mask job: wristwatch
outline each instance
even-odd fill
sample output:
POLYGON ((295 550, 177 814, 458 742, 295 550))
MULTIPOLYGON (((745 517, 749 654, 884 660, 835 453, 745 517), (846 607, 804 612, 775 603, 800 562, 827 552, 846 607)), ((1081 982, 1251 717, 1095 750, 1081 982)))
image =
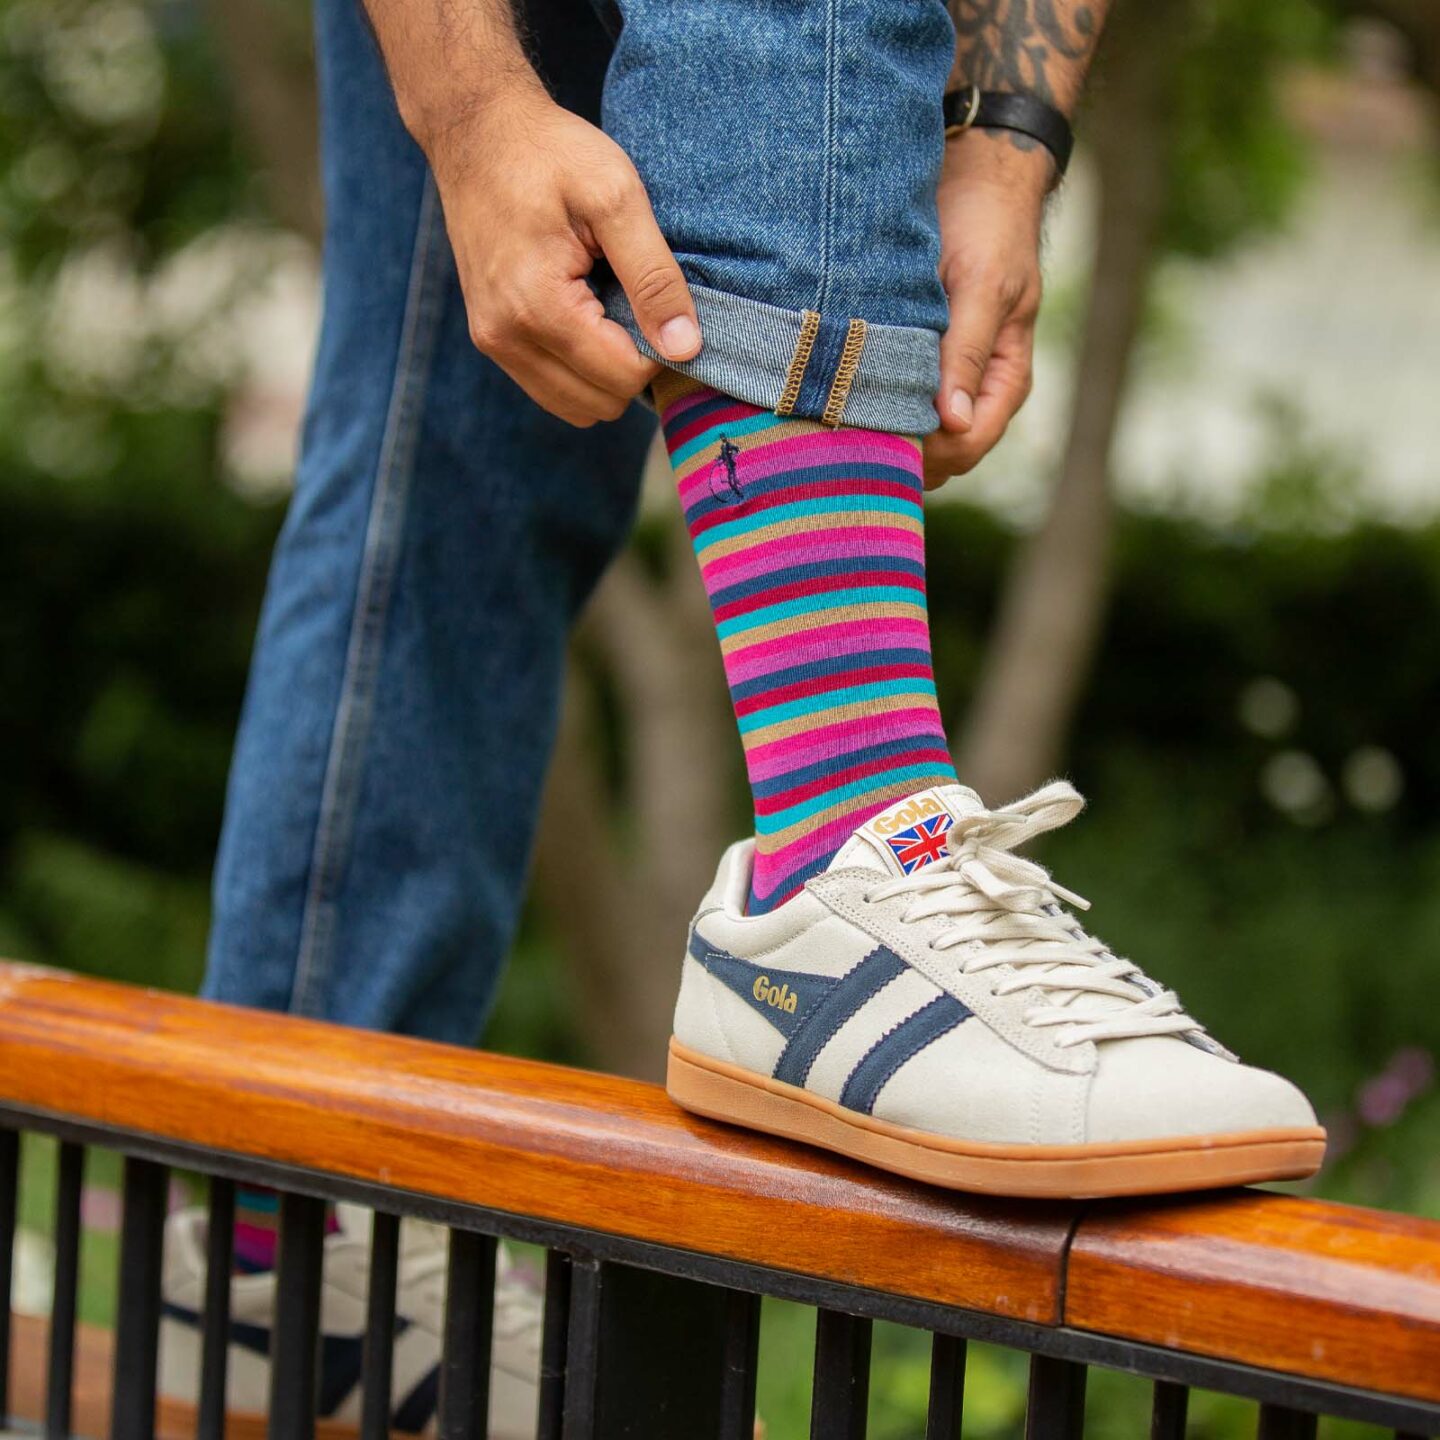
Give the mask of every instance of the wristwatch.
POLYGON ((946 138, 972 128, 1005 129, 1026 135, 1044 145, 1053 156, 1060 176, 1064 176, 1073 148, 1073 132, 1064 114, 1032 94, 981 90, 975 85, 967 85, 946 94, 942 103, 946 138))

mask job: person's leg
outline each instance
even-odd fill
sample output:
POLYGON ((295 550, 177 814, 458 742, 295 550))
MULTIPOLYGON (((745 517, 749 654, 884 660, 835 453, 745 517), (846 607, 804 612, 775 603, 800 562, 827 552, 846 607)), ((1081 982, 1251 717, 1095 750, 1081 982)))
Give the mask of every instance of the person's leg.
POLYGON ((703 7, 623 0, 625 19, 606 95, 606 117, 633 153, 698 295, 705 350, 683 369, 707 388, 659 385, 667 442, 717 622, 754 791, 757 839, 728 849, 689 932, 666 1080, 671 1097, 698 1113, 824 1146, 910 1176, 966 1189, 1052 1196, 1124 1194, 1311 1175, 1324 1155, 1324 1134, 1302 1094, 1276 1076, 1241 1065, 1184 1012, 1175 996, 1086 932, 1066 905, 1086 905, 1015 849, 1074 818, 1084 802, 1062 781, 993 811, 947 775, 930 685, 918 540, 920 466, 909 436, 931 428, 935 375, 922 364, 946 319, 934 269, 933 187, 941 142, 940 97, 951 41, 940 4, 867 5, 838 0, 711 0, 703 7))
MULTIPOLYGON (((898 7, 844 5, 836 0, 712 0, 700 8, 627 0, 605 92, 605 123, 637 163, 662 227, 691 283, 705 341, 700 355, 656 389, 687 521, 711 598, 754 795, 756 850, 748 907, 754 914, 779 906, 826 866, 855 828, 898 799, 955 779, 935 698, 925 599, 919 435, 935 426, 938 338, 949 313, 937 275, 935 192, 942 143, 941 98, 955 34, 940 0, 898 7)), ((623 295, 605 292, 612 315, 630 323, 623 295)))
MULTIPOLYGON (((584 596, 628 529, 652 421, 638 409, 617 424, 581 433, 545 415, 472 347, 439 207, 422 156, 403 129, 358 0, 326 0, 317 7, 328 215, 325 316, 295 495, 274 560, 236 752, 214 885, 215 914, 204 993, 207 997, 467 1043, 475 1041, 491 1001, 516 918, 555 716, 567 627, 584 596)), ((607 40, 596 20, 579 4, 545 40, 545 64, 559 95, 576 109, 597 108, 607 40)))
MULTIPOLYGON (((579 605, 628 530, 653 420, 637 407, 621 422, 582 434, 543 413, 472 346, 437 197, 421 153, 403 129, 359 0, 320 0, 316 7, 326 187, 325 313, 294 498, 275 554, 234 758, 214 885, 214 915, 204 993, 209 998, 464 1043, 475 1041, 490 1007, 516 920, 555 717, 567 630, 579 605)), ((608 38, 582 0, 539 21, 540 57, 559 99, 597 118, 608 38)), ((276 1249, 274 1196, 240 1193, 234 1259, 264 1320, 276 1249)), ((166 1342, 183 1358, 199 1331, 173 1320, 166 1342)), ((427 1303, 409 1293, 402 1265, 401 1307, 427 1303)), ((511 1354, 515 1374, 530 1362, 511 1354)))
POLYGON ((899 798, 956 780, 936 699, 926 605, 919 445, 912 438, 859 429, 830 430, 814 421, 782 419, 670 372, 656 389, 683 510, 715 617, 754 800, 756 837, 748 910, 757 914, 783 903, 828 864, 856 827, 899 798))

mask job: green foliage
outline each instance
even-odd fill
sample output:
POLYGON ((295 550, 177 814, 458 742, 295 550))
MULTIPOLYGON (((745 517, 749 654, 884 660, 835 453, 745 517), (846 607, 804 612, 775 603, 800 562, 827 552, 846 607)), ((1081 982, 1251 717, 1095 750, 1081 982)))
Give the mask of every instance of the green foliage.
POLYGON ((1177 124, 1172 179, 1161 238, 1164 249, 1203 258, 1217 255, 1247 235, 1276 228, 1288 212, 1304 174, 1304 151, 1280 114, 1275 90, 1279 62, 1322 55, 1330 35, 1330 16, 1312 0, 1207 0, 1197 5, 1174 97, 1177 124))

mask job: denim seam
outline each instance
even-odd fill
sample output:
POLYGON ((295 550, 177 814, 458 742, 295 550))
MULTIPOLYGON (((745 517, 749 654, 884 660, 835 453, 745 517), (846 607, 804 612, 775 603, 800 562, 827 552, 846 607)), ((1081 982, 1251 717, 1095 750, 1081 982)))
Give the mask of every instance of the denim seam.
POLYGON ((822 204, 819 284, 814 309, 824 315, 826 308, 830 278, 836 183, 835 151, 836 147, 836 110, 838 79, 837 0, 827 0, 825 12, 825 46, 826 64, 823 137, 824 159, 824 176, 822 204))
POLYGON ((859 366, 865 343, 867 326, 863 319, 855 318, 849 322, 846 339, 822 416, 822 423, 836 428, 841 422, 852 383, 859 366))
POLYGON ((323 785, 290 1003, 291 1013, 318 1015, 323 1007, 333 955, 335 894, 353 835, 363 757, 369 735, 382 643, 400 555, 423 397, 441 311, 437 261, 443 232, 434 183, 427 175, 417 222, 402 332, 385 431, 378 460, 344 670, 323 785))
POLYGON ((817 311, 807 310, 804 314, 800 331, 780 399, 775 408, 775 414, 784 417, 791 414, 797 401, 822 317, 817 311))

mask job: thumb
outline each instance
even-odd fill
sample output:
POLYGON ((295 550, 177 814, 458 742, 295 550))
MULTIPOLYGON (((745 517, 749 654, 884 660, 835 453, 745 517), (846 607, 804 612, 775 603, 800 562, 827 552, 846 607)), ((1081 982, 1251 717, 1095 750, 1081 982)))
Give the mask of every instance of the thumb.
POLYGON ((1004 316, 1002 298, 987 286, 963 286, 950 293, 951 322, 941 341, 941 389, 939 409, 942 424, 947 430, 967 432, 973 423, 974 407, 1004 316))
POLYGON ((624 200, 592 223, 593 233, 627 297, 643 335, 665 360, 678 362, 692 359, 702 347, 698 321, 685 279, 658 226, 642 186, 636 184, 624 200))

